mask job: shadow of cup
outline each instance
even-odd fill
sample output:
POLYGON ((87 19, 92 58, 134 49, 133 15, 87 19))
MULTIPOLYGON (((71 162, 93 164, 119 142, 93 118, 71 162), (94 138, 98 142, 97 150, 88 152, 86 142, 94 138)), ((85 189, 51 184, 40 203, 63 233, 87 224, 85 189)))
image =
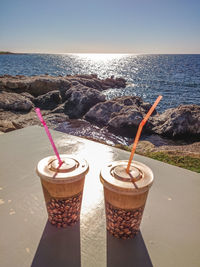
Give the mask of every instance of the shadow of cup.
POLYGON ((74 226, 70 226, 66 228, 61 228, 59 229, 51 225, 48 220, 45 227, 39 244, 31 266, 33 267, 37 267, 41 266, 46 267, 56 267, 54 266, 61 267, 68 266, 79 267, 81 266, 80 245, 80 222, 77 222, 74 226))
POLYGON ((141 267, 153 267, 152 263, 150 258, 146 247, 140 231, 138 233, 134 238, 128 239, 125 240, 116 238, 113 236, 107 231, 107 267, 123 267, 121 266, 130 267, 134 266, 141 267))

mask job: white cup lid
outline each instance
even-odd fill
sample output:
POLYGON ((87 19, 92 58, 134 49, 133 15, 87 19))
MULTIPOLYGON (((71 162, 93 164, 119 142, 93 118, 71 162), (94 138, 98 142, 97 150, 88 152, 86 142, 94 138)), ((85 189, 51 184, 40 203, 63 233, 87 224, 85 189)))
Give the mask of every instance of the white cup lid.
POLYGON ((87 161, 83 159, 76 156, 72 155, 61 154, 60 157, 63 163, 60 166, 56 156, 51 156, 44 158, 41 160, 39 162, 36 169, 38 175, 42 178, 47 180, 51 180, 52 182, 56 180, 64 181, 68 180, 69 181, 79 179, 87 174, 89 167, 87 161))
POLYGON ((153 173, 149 167, 144 164, 141 163, 136 161, 132 161, 129 172, 128 174, 126 170, 128 162, 127 160, 118 160, 120 161, 115 161, 107 164, 104 168, 102 168, 100 175, 100 179, 104 186, 107 187, 112 190, 123 191, 124 193, 131 194, 147 191, 151 186, 153 182, 153 173))

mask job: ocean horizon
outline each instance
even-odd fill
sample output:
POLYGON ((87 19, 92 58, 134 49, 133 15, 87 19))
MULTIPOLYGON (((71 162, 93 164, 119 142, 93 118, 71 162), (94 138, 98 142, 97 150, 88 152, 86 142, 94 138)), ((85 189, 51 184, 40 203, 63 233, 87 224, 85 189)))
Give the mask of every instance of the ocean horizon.
POLYGON ((157 109, 160 113, 169 108, 176 107, 181 104, 200 104, 200 54, 145 54, 97 53, 50 53, 17 53, 15 54, 8 54, 0 55, 0 75, 23 75, 27 76, 48 74, 54 76, 60 76, 82 74, 97 74, 99 78, 104 79, 112 76, 117 77, 123 77, 127 82, 126 88, 116 89, 112 88, 103 92, 108 100, 120 96, 137 96, 141 97, 147 102, 153 103, 159 94, 164 96, 157 109))

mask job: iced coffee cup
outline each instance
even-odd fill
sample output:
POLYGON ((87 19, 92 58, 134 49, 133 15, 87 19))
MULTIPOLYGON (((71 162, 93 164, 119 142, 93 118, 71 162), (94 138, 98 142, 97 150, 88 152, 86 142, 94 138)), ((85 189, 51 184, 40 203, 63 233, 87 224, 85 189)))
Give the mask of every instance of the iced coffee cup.
POLYGON ((153 174, 150 168, 145 165, 141 163, 136 161, 132 161, 129 173, 126 172, 127 165, 128 161, 123 160, 110 163, 102 169, 100 175, 100 179, 104 187, 105 206, 106 214, 106 219, 107 229, 109 233, 118 238, 126 239, 135 237, 139 230, 146 201, 149 190, 153 182, 153 174))
POLYGON ((51 224, 59 228, 74 225, 80 218, 81 205, 82 201, 82 196, 84 185, 84 180, 89 168, 87 162, 83 159, 76 157, 68 155, 60 155, 62 162, 61 166, 55 156, 50 156, 43 159, 38 163, 36 171, 41 180, 48 215, 48 219, 51 224))

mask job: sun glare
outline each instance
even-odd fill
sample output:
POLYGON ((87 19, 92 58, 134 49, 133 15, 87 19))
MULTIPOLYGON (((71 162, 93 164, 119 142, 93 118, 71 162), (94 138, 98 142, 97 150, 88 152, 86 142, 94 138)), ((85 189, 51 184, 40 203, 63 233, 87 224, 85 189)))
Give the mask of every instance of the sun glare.
POLYGON ((129 55, 127 54, 110 54, 94 53, 96 54, 92 53, 85 53, 81 54, 73 54, 84 59, 86 59, 94 61, 108 61, 110 60, 124 58, 122 57, 129 55))

